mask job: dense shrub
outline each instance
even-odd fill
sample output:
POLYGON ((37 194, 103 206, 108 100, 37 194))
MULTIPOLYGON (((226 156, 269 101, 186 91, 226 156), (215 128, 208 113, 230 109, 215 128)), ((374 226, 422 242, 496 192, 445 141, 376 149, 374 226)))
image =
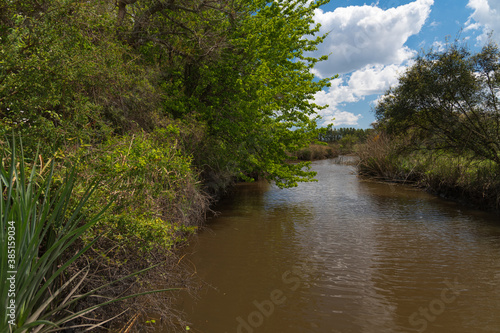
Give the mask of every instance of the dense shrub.
MULTIPOLYGON (((138 245, 145 251, 155 246, 170 247, 180 240, 185 232, 192 232, 202 222, 209 203, 207 196, 203 191, 190 157, 184 154, 178 147, 177 138, 180 129, 171 124, 168 128, 158 129, 151 133, 139 132, 122 136, 116 136, 88 152, 84 146, 77 152, 85 162, 80 173, 89 179, 93 176, 100 175, 104 182, 100 188, 98 197, 102 199, 112 196, 116 197, 115 202, 100 224, 99 232, 113 230, 110 237, 138 245)), ((96 207, 101 206, 100 200, 94 203, 96 207)))

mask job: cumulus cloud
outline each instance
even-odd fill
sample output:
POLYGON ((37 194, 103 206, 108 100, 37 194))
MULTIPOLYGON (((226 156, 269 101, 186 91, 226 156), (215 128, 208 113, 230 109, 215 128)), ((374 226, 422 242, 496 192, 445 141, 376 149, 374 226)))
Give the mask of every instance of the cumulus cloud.
POLYGON ((340 77, 331 81, 331 87, 327 90, 318 92, 315 96, 315 102, 319 105, 329 105, 326 109, 319 111, 322 117, 325 125, 331 124, 338 125, 357 125, 358 120, 363 116, 360 114, 356 114, 342 110, 346 103, 354 103, 362 100, 367 96, 384 93, 392 86, 398 84, 398 78, 406 68, 406 66, 393 64, 388 66, 380 65, 367 66, 346 76, 340 77))
POLYGON ((482 28, 483 34, 478 37, 478 42, 483 43, 487 40, 487 36, 489 32, 494 31, 493 38, 497 43, 500 43, 500 1, 496 0, 469 0, 468 7, 474 10, 466 24, 466 30, 473 30, 482 28))
POLYGON ((321 77, 326 77, 350 72, 361 69, 368 65, 378 65, 401 64, 414 56, 416 52, 404 45, 409 37, 418 33, 429 16, 434 0, 417 0, 408 4, 386 10, 373 6, 354 6, 338 8, 331 12, 326 12, 320 9, 316 9, 315 16, 315 21, 322 24, 321 33, 329 32, 328 36, 315 52, 316 56, 330 54, 329 60, 318 63, 314 73, 321 77))
POLYGON ((335 110, 331 115, 323 116, 324 123, 321 125, 326 126, 332 124, 335 126, 357 126, 358 124, 358 120, 363 117, 360 113, 356 115, 353 113, 345 111, 335 110))

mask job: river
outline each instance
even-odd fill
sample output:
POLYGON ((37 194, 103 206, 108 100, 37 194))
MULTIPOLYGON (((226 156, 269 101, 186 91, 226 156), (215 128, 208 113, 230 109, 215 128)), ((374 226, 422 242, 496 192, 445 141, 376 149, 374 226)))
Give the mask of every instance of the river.
POLYGON ((319 182, 299 184, 296 188, 282 190, 265 182, 239 184, 231 194, 216 207, 219 215, 211 219, 206 229, 191 239, 184 260, 195 267, 202 290, 197 299, 181 294, 178 306, 191 323, 189 332, 217 333, 230 332, 242 333, 405 332, 500 332, 500 215, 473 210, 436 197, 412 187, 365 181, 356 176, 353 166, 339 165, 332 159, 312 163, 319 182))

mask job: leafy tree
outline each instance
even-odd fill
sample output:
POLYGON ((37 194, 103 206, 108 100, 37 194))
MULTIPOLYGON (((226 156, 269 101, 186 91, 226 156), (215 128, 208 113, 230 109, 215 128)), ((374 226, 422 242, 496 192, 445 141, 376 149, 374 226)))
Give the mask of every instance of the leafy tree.
POLYGON ((248 174, 256 172, 269 179, 274 179, 279 186, 294 186, 298 180, 310 180, 314 173, 302 171, 305 164, 288 164, 284 162, 288 157, 285 152, 295 150, 309 144, 316 128, 315 113, 319 107, 311 101, 315 93, 327 85, 328 80, 315 81, 311 70, 315 63, 326 58, 318 59, 306 57, 303 52, 313 50, 323 40, 322 36, 311 38, 320 28, 313 25, 313 10, 326 1, 322 1, 308 5, 307 0, 292 1, 258 2, 248 8, 238 22, 239 28, 232 33, 229 40, 231 48, 221 55, 226 59, 222 66, 218 67, 208 84, 213 93, 205 97, 206 102, 203 116, 208 123, 210 132, 226 147, 226 152, 239 154, 237 168, 248 174))
POLYGON ((89 2, 56 0, 37 2, 34 7, 23 1, 11 1, 1 5, 0 26, 1 67, 0 72, 0 120, 4 130, 19 129, 25 133, 51 142, 77 138, 87 142, 102 142, 113 133, 122 133, 137 127, 150 131, 172 117, 200 125, 204 133, 204 141, 192 153, 200 167, 250 178, 258 175, 275 180, 279 186, 294 186, 298 180, 310 180, 315 173, 304 171, 305 164, 288 164, 286 152, 296 150, 308 144, 314 135, 316 111, 321 108, 312 102, 314 94, 328 84, 328 79, 316 81, 310 69, 321 59, 306 57, 305 52, 314 50, 324 36, 316 36, 320 27, 313 22, 314 9, 328 1, 289 0, 265 1, 237 0, 130 0, 89 2))
POLYGON ((458 153, 470 152, 479 158, 491 160, 500 165, 500 111, 499 107, 500 75, 500 52, 497 45, 492 42, 488 44, 477 54, 471 54, 467 47, 456 42, 441 52, 432 50, 416 59, 415 63, 401 77, 398 86, 388 91, 376 108, 375 112, 381 128, 392 134, 401 135, 410 134, 427 148, 434 149, 444 149, 458 153))
POLYGON ((99 140, 113 132, 123 132, 137 125, 145 128, 152 127, 151 114, 159 97, 151 83, 154 73, 147 67, 140 67, 132 60, 138 57, 132 55, 130 47, 116 40, 114 35, 115 19, 113 14, 114 6, 107 2, 79 2, 57 1, 41 1, 34 5, 25 1, 11 1, 4 4, 0 20, 0 116, 1 130, 8 133, 13 129, 21 131, 27 143, 42 139, 46 143, 78 138, 88 142, 99 140))
POLYGON ((314 36, 320 29, 313 21, 314 9, 328 1, 322 0, 314 3, 304 0, 258 1, 202 1, 192 0, 183 3, 172 1, 129 1, 127 7, 136 19, 132 22, 123 22, 124 28, 128 23, 129 31, 124 33, 133 46, 148 54, 154 54, 157 59, 167 59, 161 62, 163 81, 165 111, 177 118, 194 117, 206 124, 208 149, 201 149, 199 164, 231 170, 243 176, 259 175, 276 181, 279 186, 294 186, 298 180, 311 180, 314 173, 303 171, 305 164, 287 164, 287 151, 293 151, 308 144, 312 138, 316 126, 314 113, 320 108, 311 101, 315 93, 328 85, 328 79, 316 81, 311 71, 315 63, 326 58, 314 59, 303 54, 314 49, 324 38, 314 36))

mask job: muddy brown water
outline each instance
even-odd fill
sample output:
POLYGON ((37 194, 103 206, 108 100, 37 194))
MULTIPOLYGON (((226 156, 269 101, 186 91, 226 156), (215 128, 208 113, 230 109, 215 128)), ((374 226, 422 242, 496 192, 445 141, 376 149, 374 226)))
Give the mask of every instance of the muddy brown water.
POLYGON ((191 239, 186 258, 196 268, 198 279, 205 285, 197 300, 181 293, 177 309, 183 310, 191 323, 189 332, 232 333, 409 332, 500 332, 500 215, 477 211, 436 197, 410 187, 365 181, 358 178, 353 167, 337 164, 333 159, 312 163, 319 182, 301 184, 296 188, 283 190, 263 182, 238 185, 233 193, 215 208, 221 213, 209 222, 207 229, 191 239))

